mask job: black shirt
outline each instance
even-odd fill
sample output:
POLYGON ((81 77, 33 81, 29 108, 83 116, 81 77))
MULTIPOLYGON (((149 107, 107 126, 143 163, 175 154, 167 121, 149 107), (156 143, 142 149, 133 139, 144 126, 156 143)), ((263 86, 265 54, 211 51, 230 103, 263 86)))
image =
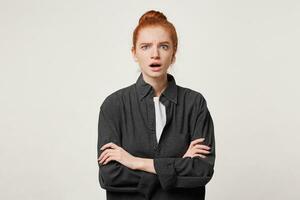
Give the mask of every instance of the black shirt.
POLYGON ((98 158, 103 151, 99 149, 106 143, 112 142, 121 147, 129 153, 134 156, 154 159, 154 166, 156 174, 138 170, 133 170, 123 165, 116 161, 110 161, 105 166, 98 163, 99 169, 99 178, 100 186, 106 190, 106 195, 108 200, 142 200, 146 199, 161 200, 196 200, 205 199, 205 186, 211 179, 214 173, 215 153, 215 148, 214 127, 212 118, 208 109, 206 101, 202 94, 196 91, 177 85, 174 78, 171 74, 167 74, 168 80, 168 85, 158 99, 166 106, 166 114, 167 120, 158 144, 156 136, 154 97, 154 90, 151 85, 144 81, 142 73, 140 73, 136 83, 118 90, 109 95, 105 99, 100 107, 98 127, 98 142, 97 146, 98 158), (210 152, 206 158, 196 157, 188 157, 182 158, 192 141, 199 138, 205 138, 203 144, 211 147, 210 152))

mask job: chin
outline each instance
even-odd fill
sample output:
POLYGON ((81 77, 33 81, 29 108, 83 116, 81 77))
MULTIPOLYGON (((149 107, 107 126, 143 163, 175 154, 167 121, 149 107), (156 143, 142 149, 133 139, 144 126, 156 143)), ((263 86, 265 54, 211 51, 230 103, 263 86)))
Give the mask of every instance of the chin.
POLYGON ((167 74, 167 72, 162 70, 158 72, 154 72, 150 70, 151 71, 147 71, 145 74, 149 77, 153 78, 157 78, 163 76, 167 74))

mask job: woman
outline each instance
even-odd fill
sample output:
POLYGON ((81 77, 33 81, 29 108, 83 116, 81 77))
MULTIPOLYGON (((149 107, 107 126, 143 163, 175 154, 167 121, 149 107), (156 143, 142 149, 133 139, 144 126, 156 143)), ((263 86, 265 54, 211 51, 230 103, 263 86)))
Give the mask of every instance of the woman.
POLYGON ((205 198, 205 186, 211 179, 214 173, 215 151, 215 143, 213 122, 204 97, 199 92, 176 85, 174 77, 166 71, 174 63, 177 46, 177 35, 174 27, 161 12, 152 10, 147 12, 140 18, 139 23, 133 34, 133 42, 132 53, 135 60, 141 68, 141 72, 135 83, 127 87, 118 90, 107 97, 101 105, 100 110, 98 128, 98 143, 99 181, 102 188, 106 189, 107 200, 119 200, 126 199, 134 200, 151 199, 155 200, 180 199, 189 200, 205 198))

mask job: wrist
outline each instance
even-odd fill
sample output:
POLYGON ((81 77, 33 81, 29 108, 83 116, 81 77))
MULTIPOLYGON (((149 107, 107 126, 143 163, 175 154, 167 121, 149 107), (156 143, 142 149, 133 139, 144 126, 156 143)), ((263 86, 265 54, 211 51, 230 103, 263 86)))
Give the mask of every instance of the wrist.
POLYGON ((144 159, 139 157, 135 157, 135 162, 134 169, 137 170, 143 170, 144 168, 145 163, 144 159))

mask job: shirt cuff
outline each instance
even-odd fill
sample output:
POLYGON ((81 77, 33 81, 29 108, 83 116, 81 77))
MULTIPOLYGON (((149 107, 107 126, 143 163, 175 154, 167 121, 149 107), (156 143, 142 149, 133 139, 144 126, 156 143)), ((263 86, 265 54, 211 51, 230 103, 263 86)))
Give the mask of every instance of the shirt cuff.
POLYGON ((177 178, 175 168, 174 166, 175 158, 154 158, 154 167, 158 176, 158 178, 162 187, 162 188, 166 190, 171 188, 176 184, 177 178))
POLYGON ((157 175, 152 173, 141 171, 142 173, 142 175, 138 185, 138 191, 143 194, 146 198, 147 200, 150 199, 151 199, 151 195, 152 195, 154 190, 159 183, 159 181, 157 175))

